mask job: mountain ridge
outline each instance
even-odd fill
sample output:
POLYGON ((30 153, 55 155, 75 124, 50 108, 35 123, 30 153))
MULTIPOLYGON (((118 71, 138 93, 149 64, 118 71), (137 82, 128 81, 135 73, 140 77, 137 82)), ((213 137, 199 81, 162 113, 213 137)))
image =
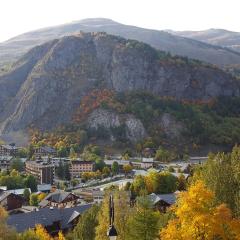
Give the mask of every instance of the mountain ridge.
POLYGON ((159 51, 144 43, 115 36, 104 33, 81 33, 76 35, 68 36, 48 42, 31 50, 14 65, 13 69, 0 77, 0 91, 5 93, 1 95, 0 107, 1 133, 23 130, 31 126, 36 126, 42 129, 51 129, 70 121, 75 110, 79 105, 83 96, 94 89, 101 89, 105 88, 117 92, 125 92, 140 91, 149 92, 158 96, 187 100, 207 100, 221 96, 240 96, 239 81, 220 69, 200 62, 185 58, 173 57, 166 53, 159 51))
POLYGON ((19 58, 21 55, 31 48, 44 42, 82 31, 91 32, 107 32, 108 34, 117 35, 125 38, 144 42, 160 50, 169 52, 174 55, 188 56, 188 57, 211 63, 220 66, 232 64, 240 64, 240 53, 218 46, 211 45, 188 38, 181 37, 159 30, 146 29, 138 27, 122 24, 108 19, 98 18, 96 19, 87 19, 74 22, 53 27, 44 28, 39 30, 29 32, 10 39, 6 42, 0 43, 0 52, 1 64, 9 62, 19 58))

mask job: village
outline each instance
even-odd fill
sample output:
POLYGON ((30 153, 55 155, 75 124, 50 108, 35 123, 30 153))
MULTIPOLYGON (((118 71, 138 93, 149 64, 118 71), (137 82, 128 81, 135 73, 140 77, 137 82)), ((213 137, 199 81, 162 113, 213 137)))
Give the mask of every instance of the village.
MULTIPOLYGON (((190 170, 191 166, 200 164, 207 159, 205 157, 191 158, 186 161, 180 161, 169 163, 162 163, 151 157, 146 158, 132 157, 127 160, 122 159, 122 155, 112 156, 108 156, 108 159, 104 159, 105 174, 99 175, 95 162, 77 158, 73 159, 56 157, 56 150, 48 146, 40 147, 34 149, 34 160, 25 158, 20 159, 24 166, 21 173, 22 174, 33 176, 37 184, 35 188, 8 189, 8 186, 0 186, 0 205, 5 208, 9 215, 7 223, 21 233, 30 228, 34 229, 36 224, 41 224, 46 228, 49 234, 53 235, 60 231, 67 232, 73 229, 82 213, 88 209, 94 204, 99 204, 104 200, 105 191, 114 188, 126 191, 129 199, 129 204, 133 205, 136 200, 136 196, 131 193, 130 186, 138 176, 144 177, 151 173, 169 173, 177 182, 180 178, 185 184, 190 174, 190 170), (68 165, 69 177, 68 181, 63 181, 57 173, 62 165, 68 165)), ((148 195, 157 210, 161 212, 166 212, 167 208, 174 204, 179 190, 174 188, 175 191, 162 189, 164 193, 160 194, 154 192, 148 195)), ((1 173, 8 172, 12 174, 10 166, 19 149, 13 144, 0 146, 0 165, 1 173)))

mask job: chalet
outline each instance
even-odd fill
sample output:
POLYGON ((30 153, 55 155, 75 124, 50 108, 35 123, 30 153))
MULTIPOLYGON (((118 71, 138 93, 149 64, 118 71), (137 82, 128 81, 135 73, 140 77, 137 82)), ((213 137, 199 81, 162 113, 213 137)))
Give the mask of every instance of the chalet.
POLYGON ((79 197, 74 194, 69 192, 59 191, 55 191, 55 192, 48 194, 39 204, 39 205, 41 208, 48 207, 53 207, 62 208, 73 207, 77 205, 79 201, 79 197))
POLYGON ((57 153, 56 151, 57 150, 53 148, 48 146, 44 146, 36 148, 34 150, 34 155, 36 158, 47 157, 55 157, 57 153))
POLYGON ((86 202, 102 203, 101 202, 103 201, 104 195, 104 191, 102 191, 99 189, 83 189, 79 190, 76 190, 75 192, 80 198, 86 202))
POLYGON ((8 211, 16 209, 21 208, 24 202, 24 199, 20 196, 16 194, 9 192, 2 192, 0 196, 0 205, 8 211))
POLYGON ((16 144, 10 144, 8 145, 0 145, 0 156, 16 156, 18 149, 15 145, 16 144))
POLYGON ((143 158, 141 162, 141 168, 143 169, 147 169, 155 167, 154 166, 154 162, 153 158, 143 158))
POLYGON ((19 233, 23 232, 29 229, 34 229, 37 224, 41 224, 47 231, 50 234, 54 236, 60 231, 64 233, 69 232, 67 231, 72 230, 77 223, 80 216, 93 205, 89 204, 88 205, 84 205, 71 208, 60 209, 56 208, 48 208, 36 209, 36 211, 31 212, 27 213, 23 213, 14 215, 10 215, 7 220, 7 224, 15 229, 19 233))
POLYGON ((155 209, 159 210, 161 212, 165 213, 168 207, 169 207, 174 204, 175 204, 176 200, 176 197, 177 193, 161 194, 157 194, 153 193, 149 195, 150 200, 153 202, 155 209))

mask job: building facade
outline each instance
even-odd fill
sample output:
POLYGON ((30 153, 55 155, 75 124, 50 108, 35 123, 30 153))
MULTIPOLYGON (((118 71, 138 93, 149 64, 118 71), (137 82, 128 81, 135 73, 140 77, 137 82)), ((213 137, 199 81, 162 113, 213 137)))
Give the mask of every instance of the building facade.
POLYGON ((18 149, 14 144, 9 144, 11 145, 0 145, 0 156, 16 156, 18 149))
POLYGON ((81 173, 86 172, 90 172, 94 171, 94 162, 90 161, 76 160, 74 160, 70 162, 69 169, 71 176, 71 178, 78 177, 80 177, 81 173))
POLYGON ((8 211, 20 208, 22 207, 24 200, 22 197, 16 194, 8 192, 3 192, 0 196, 0 205, 8 211))
POLYGON ((25 164, 25 169, 27 173, 32 175, 36 177, 37 178, 38 184, 52 184, 54 183, 55 171, 55 166, 46 162, 40 161, 26 161, 25 164))

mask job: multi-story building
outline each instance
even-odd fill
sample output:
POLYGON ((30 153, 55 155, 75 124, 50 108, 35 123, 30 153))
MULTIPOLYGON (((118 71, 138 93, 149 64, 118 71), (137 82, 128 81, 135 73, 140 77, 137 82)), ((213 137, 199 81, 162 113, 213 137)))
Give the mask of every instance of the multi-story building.
POLYGON ((71 178, 78 177, 80 177, 81 173, 86 172, 90 172, 94 171, 94 162, 90 161, 76 160, 74 160, 70 162, 69 169, 71 176, 71 178))
POLYGON ((53 164, 50 164, 46 162, 40 161, 26 161, 25 164, 25 169, 27 173, 32 175, 36 177, 39 184, 52 184, 54 183, 55 167, 53 164))
POLYGON ((18 149, 14 144, 10 144, 8 145, 0 145, 0 156, 15 156, 17 153, 18 149))
POLYGON ((56 151, 57 150, 53 148, 48 146, 44 146, 40 147, 34 149, 34 154, 36 158, 45 157, 55 157, 57 153, 56 151))

